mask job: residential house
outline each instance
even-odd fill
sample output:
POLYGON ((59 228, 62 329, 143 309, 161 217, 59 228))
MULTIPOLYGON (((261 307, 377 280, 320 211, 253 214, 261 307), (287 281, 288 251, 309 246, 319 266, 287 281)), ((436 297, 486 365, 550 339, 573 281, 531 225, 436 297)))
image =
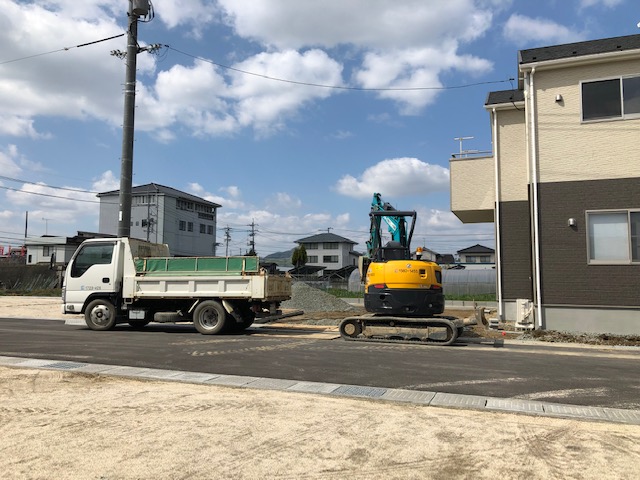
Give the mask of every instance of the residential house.
POLYGON ((457 251, 459 260, 459 264, 466 268, 477 269, 490 269, 495 267, 495 249, 478 244, 464 249, 462 249, 457 251))
POLYGON ((296 240, 297 244, 304 246, 307 254, 307 266, 312 266, 323 267, 325 276, 329 275, 334 272, 344 269, 350 272, 357 267, 358 258, 359 254, 353 250, 353 246, 356 245, 356 242, 332 233, 323 233, 296 240))
MULTIPOLYGON (((171 254, 175 256, 212 256, 216 254, 216 232, 217 210, 221 205, 175 189, 154 183, 132 187, 132 199, 130 236, 154 242, 168 244, 171 254)), ((98 193, 100 201, 99 232, 109 234, 118 234, 119 190, 98 193)))
POLYGON ((76 235, 72 237, 58 236, 44 236, 33 238, 26 238, 25 245, 27 250, 26 257, 26 264, 30 265, 45 264, 66 266, 80 244, 85 240, 93 238, 102 238, 112 236, 97 233, 78 231, 76 235))
POLYGON ((451 158, 451 210, 465 223, 494 222, 496 234, 497 290, 500 317, 538 328, 623 334, 640 333, 640 160, 638 145, 640 134, 640 35, 627 36, 523 50, 518 54, 518 89, 489 93, 485 105, 490 116, 494 154, 486 157, 451 158))

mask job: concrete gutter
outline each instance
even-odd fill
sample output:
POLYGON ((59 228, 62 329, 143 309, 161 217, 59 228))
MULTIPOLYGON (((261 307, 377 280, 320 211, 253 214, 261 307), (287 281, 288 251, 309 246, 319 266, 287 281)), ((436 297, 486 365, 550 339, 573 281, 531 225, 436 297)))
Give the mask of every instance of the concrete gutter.
POLYGON ((336 398, 342 397, 366 399, 373 401, 406 403, 431 407, 457 408, 550 417, 640 425, 640 410, 632 410, 551 403, 547 402, 423 391, 318 382, 314 382, 258 377, 217 374, 85 363, 81 362, 0 356, 0 366, 74 372, 131 378, 255 389, 260 390, 275 390, 307 394, 326 395, 336 398))

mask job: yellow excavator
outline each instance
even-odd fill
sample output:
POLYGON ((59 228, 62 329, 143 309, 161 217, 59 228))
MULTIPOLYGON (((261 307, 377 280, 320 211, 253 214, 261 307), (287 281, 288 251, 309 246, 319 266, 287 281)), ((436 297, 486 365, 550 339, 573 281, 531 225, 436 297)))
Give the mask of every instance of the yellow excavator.
POLYGON ((370 237, 367 243, 367 256, 361 258, 359 268, 364 284, 364 305, 368 315, 345 318, 339 328, 341 336, 346 340, 357 341, 390 341, 403 342, 408 341, 442 345, 449 345, 455 342, 466 326, 462 319, 443 315, 445 304, 443 291, 441 267, 433 262, 422 259, 422 249, 418 248, 415 253, 411 251, 411 242, 417 216, 416 211, 398 211, 388 203, 382 201, 381 194, 374 192, 370 214, 370 237), (387 226, 391 239, 383 245, 381 226, 383 221, 387 226))

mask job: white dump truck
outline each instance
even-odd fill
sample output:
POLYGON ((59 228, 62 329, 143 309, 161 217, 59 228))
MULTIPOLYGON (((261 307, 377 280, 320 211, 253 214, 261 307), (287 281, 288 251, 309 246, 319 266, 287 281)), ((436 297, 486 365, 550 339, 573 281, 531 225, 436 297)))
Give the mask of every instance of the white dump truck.
POLYGON ((151 322, 192 322, 201 334, 216 334, 226 331, 240 331, 251 325, 257 314, 276 313, 281 302, 291 298, 291 279, 282 274, 270 273, 260 266, 258 256, 218 257, 170 257, 168 246, 128 238, 88 239, 80 245, 68 265, 65 273, 62 293, 63 313, 74 314, 83 313, 88 327, 94 330, 110 330, 118 323, 129 323, 132 327, 141 328, 151 322))

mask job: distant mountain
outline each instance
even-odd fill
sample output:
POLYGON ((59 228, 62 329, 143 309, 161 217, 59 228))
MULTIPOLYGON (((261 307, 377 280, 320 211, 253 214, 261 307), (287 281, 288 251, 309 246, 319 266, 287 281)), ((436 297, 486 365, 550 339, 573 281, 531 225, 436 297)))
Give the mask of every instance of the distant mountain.
POLYGON ((277 264, 280 266, 293 266, 291 260, 293 252, 295 248, 289 249, 291 250, 280 252, 276 252, 265 257, 263 257, 263 261, 268 262, 272 262, 277 264))

